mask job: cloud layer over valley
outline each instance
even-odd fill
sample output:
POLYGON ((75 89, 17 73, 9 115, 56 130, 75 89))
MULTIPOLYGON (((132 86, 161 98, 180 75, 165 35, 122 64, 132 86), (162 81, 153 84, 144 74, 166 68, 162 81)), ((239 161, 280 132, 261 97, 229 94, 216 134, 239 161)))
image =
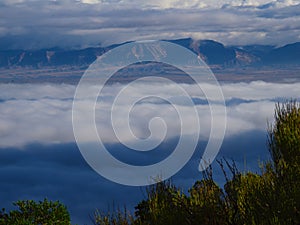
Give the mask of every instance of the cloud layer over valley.
MULTIPOLYGON (((75 142, 72 127, 72 106, 74 93, 76 87, 72 85, 60 84, 0 84, 0 91, 2 94, 0 101, 0 121, 1 147, 23 147, 28 144, 37 143, 51 144, 56 143, 68 143, 75 142)), ((222 84, 222 88, 226 102, 227 108, 227 128, 226 137, 253 130, 266 131, 266 122, 272 120, 274 106, 274 102, 284 98, 288 99, 293 97, 298 96, 300 84, 296 83, 285 84, 267 83, 260 81, 245 83, 222 84)), ((132 129, 137 132, 137 136, 147 136, 148 122, 145 118, 152 119, 158 112, 164 117, 166 124, 177 127, 174 121, 178 120, 178 116, 170 104, 158 101, 160 99, 146 99, 134 107, 130 115, 133 122, 132 129)), ((151 84, 138 84, 142 86, 136 86, 131 93, 125 96, 120 95, 119 105, 115 106, 120 116, 125 114, 120 111, 126 109, 133 99, 143 95, 143 91, 148 87, 168 99, 172 99, 180 107, 184 107, 185 115, 180 115, 182 120, 191 121, 187 123, 193 124, 193 118, 190 118, 190 109, 184 105, 185 100, 184 97, 176 96, 175 87, 171 85, 163 86, 151 84)), ((114 96, 118 93, 123 86, 119 84, 113 85, 106 89, 105 95, 101 101, 104 102, 102 106, 98 106, 96 113, 97 126, 101 131, 102 137, 104 142, 115 143, 110 125, 110 108, 114 100, 114 96)), ((199 117, 200 121, 202 138, 206 139, 210 131, 210 112, 205 98, 195 85, 184 84, 191 94, 191 95, 196 106, 200 113, 199 117)), ((130 141, 131 135, 128 134, 125 124, 119 126, 122 140, 130 141)), ((174 138, 179 134, 175 129, 170 129, 169 138, 174 138)), ((82 123, 82 132, 86 134, 87 140, 89 139, 89 132, 86 127, 82 123)), ((217 87, 208 84, 201 84, 212 90, 217 87)), ((218 105, 220 103, 216 102, 214 104, 218 105)))

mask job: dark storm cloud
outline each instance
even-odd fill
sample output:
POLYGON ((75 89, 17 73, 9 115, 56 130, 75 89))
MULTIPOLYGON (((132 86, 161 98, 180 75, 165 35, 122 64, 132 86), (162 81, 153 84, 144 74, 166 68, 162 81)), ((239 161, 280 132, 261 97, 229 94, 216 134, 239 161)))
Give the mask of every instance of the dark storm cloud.
POLYGON ((299 23, 300 25, 299 5, 295 5, 296 1, 291 4, 280 5, 280 2, 266 7, 260 7, 256 5, 236 6, 237 2, 229 1, 226 6, 206 2, 206 6, 202 6, 199 2, 195 1, 181 5, 171 1, 155 1, 144 4, 134 1, 125 1, 121 4, 109 2, 94 4, 85 4, 79 1, 32 1, 28 0, 13 4, 8 1, 0 6, 0 32, 1 48, 37 48, 58 46, 65 47, 83 47, 100 44, 105 45, 113 43, 131 40, 177 38, 191 36, 198 39, 214 39, 229 44, 245 44, 258 43, 278 45, 298 41, 300 33, 299 23))

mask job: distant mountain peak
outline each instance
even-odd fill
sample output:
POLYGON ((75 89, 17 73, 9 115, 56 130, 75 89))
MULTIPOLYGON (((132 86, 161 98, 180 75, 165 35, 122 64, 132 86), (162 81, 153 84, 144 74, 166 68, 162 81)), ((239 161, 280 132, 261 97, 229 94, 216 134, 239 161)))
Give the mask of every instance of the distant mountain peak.
MULTIPOLYGON (((245 65, 254 66, 258 64, 266 65, 273 64, 300 64, 300 42, 293 43, 277 48, 273 46, 265 45, 230 46, 226 46, 221 43, 214 40, 195 40, 191 38, 180 38, 182 39, 169 40, 165 40, 182 46, 192 51, 200 56, 204 61, 210 65, 215 65, 228 67, 245 65)), ((90 64, 105 52, 123 44, 117 44, 104 47, 87 48, 78 50, 66 50, 58 48, 54 48, 37 50, 10 50, 0 51, 0 67, 4 67, 8 68, 13 67, 27 67, 60 66, 64 65, 77 66, 87 66, 90 64)))

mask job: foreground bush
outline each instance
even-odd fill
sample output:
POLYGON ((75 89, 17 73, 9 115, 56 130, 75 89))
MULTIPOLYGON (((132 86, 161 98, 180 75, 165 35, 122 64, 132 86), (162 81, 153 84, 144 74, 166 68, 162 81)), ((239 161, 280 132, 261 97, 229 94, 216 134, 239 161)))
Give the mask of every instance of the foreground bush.
POLYGON ((57 201, 56 202, 52 202, 45 199, 44 201, 36 202, 32 200, 24 201, 19 201, 13 204, 19 208, 17 210, 13 210, 8 213, 6 213, 4 209, 0 213, 0 225, 66 225, 70 224, 70 217, 66 207, 57 201))

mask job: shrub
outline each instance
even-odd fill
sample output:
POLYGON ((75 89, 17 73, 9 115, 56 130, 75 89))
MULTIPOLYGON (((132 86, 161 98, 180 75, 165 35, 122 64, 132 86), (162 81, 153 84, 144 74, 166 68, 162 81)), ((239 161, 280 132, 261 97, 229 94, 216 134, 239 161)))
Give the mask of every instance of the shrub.
POLYGON ((4 208, 0 214, 0 225, 65 225, 70 224, 70 217, 66 207, 57 201, 55 202, 49 201, 46 199, 43 201, 36 202, 32 200, 20 201, 13 204, 18 207, 18 210, 13 210, 6 214, 4 208))

